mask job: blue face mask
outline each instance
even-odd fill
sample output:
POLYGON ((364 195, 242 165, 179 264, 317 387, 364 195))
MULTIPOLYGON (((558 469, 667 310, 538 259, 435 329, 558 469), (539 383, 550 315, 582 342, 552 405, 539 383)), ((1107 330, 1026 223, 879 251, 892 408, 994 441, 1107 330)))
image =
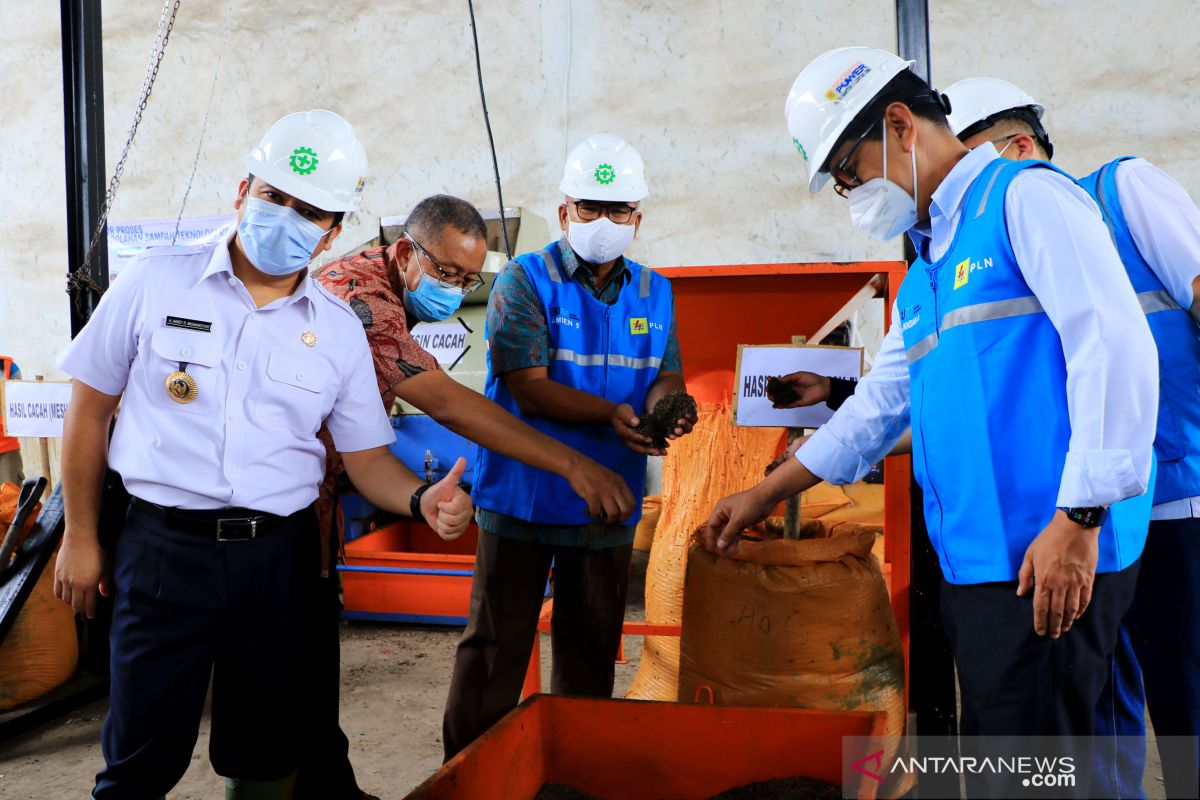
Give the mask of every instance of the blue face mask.
POLYGON ((434 322, 447 319, 459 309, 464 297, 460 289, 443 287, 434 279, 422 271, 418 287, 414 290, 408 290, 406 285, 403 298, 405 307, 422 322, 434 322))
POLYGON ((246 198, 246 209, 238 229, 241 245, 251 263, 261 272, 274 276, 286 276, 300 271, 311 261, 313 252, 321 238, 328 232, 290 208, 255 198, 246 198))

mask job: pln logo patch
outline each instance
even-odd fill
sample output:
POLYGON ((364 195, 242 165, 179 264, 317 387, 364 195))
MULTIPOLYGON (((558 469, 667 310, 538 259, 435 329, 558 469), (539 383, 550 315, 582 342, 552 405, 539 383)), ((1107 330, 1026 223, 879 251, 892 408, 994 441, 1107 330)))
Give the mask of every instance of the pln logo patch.
POLYGON ((992 258, 985 258, 973 261, 972 259, 968 258, 960 262, 955 267, 955 275, 954 290, 957 290, 968 283, 971 273, 994 267, 994 262, 992 258))
POLYGON ((631 335, 647 334, 649 330, 648 322, 648 318, 629 318, 629 325, 631 335))
POLYGON ((840 102, 854 85, 871 71, 869 66, 860 62, 842 75, 835 84, 825 92, 825 98, 833 102, 840 102))

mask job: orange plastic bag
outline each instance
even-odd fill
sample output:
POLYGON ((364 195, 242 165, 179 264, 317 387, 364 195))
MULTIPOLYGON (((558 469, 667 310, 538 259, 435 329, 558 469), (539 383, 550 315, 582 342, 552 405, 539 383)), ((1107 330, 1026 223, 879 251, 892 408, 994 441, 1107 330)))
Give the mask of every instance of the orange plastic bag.
POLYGON ((642 552, 649 552, 652 546, 656 529, 660 518, 662 500, 661 495, 646 496, 643 501, 642 516, 636 527, 633 549, 642 552))
POLYGON ((818 520, 804 521, 805 534, 818 538, 743 540, 736 558, 719 557, 704 550, 695 534, 688 560, 682 624, 679 701, 723 704, 796 707, 827 711, 862 710, 887 712, 889 737, 902 735, 906 724, 903 647, 879 563, 871 553, 878 533, 875 529, 844 523, 831 525, 818 520))
MULTIPOLYGON (((78 646, 72 609, 53 595, 54 567, 52 562, 42 574, 0 647, 0 712, 36 699, 65 682, 74 673, 78 658, 78 646)), ((4 483, 0 488, 0 535, 6 532, 15 515, 21 488, 16 483, 4 483)), ((27 536, 36 522, 41 503, 35 506, 23 531, 23 536, 27 536)))
MULTIPOLYGON (((708 520, 719 498, 751 487, 762 477, 764 468, 782 448, 784 434, 778 428, 740 428, 733 425, 730 402, 701 402, 698 408, 698 423, 690 434, 672 443, 663 465, 662 509, 650 554, 646 585, 646 620, 653 623, 677 624, 682 620, 684 575, 691 533, 708 520)), ((676 700, 679 669, 679 639, 675 637, 646 637, 638 672, 626 696, 635 699, 670 701, 676 700)))

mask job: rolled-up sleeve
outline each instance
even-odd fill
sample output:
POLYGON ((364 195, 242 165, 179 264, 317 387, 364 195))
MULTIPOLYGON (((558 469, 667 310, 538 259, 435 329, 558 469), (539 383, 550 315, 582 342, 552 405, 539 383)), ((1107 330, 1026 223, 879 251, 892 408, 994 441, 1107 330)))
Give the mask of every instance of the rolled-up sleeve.
POLYGON ((1106 506, 1147 491, 1151 472, 1158 403, 1157 351, 1145 317, 1096 205, 1081 188, 1057 172, 1040 169, 1024 171, 1013 180, 1006 197, 1006 217, 1011 244, 1021 272, 1061 338, 1067 373, 1067 406, 1072 434, 1056 502, 1061 507, 1106 506))
POLYGON ((59 368, 75 379, 104 394, 118 396, 124 392, 132 365, 138 349, 137 344, 141 329, 144 291, 144 283, 148 278, 146 262, 139 260, 124 270, 105 292, 88 322, 57 360, 59 368))
MULTIPOLYGON (((854 393, 841 406, 829 421, 814 433, 807 443, 797 451, 796 458, 815 475, 832 484, 843 485, 858 481, 869 472, 872 466, 888 453, 910 425, 910 381, 901 331, 898 324, 893 324, 886 335, 870 372, 858 383, 854 393)), ((892 319, 899 319, 897 309, 893 307, 892 319)))
POLYGON ((338 452, 354 452, 392 444, 395 437, 378 389, 374 364, 364 331, 359 325, 349 326, 346 358, 348 366, 332 410, 326 420, 326 425, 338 452))

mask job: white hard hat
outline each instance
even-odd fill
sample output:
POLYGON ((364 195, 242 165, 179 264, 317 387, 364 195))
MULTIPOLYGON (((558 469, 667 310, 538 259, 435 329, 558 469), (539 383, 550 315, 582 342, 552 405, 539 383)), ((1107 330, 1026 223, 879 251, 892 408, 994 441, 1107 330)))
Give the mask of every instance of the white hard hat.
POLYGON ((282 191, 323 211, 334 212, 356 211, 360 207, 368 166, 365 152, 353 129, 345 119, 331 111, 316 109, 311 111, 291 113, 276 122, 266 133, 260 143, 244 160, 250 173, 282 191))
POLYGON ((560 189, 566 195, 575 199, 634 202, 642 200, 649 194, 644 175, 644 163, 637 151, 623 139, 611 134, 595 134, 576 146, 568 156, 560 189))
POLYGON ((865 47, 849 47, 829 51, 817 57, 803 69, 793 84, 785 104, 785 115, 794 145, 807 162, 809 175, 809 190, 816 194, 830 178, 824 164, 844 131, 896 75, 914 64, 884 50, 865 47))
POLYGON ((998 113, 1024 107, 1030 107, 1035 111, 1038 121, 1042 118, 1045 109, 1034 98, 1012 83, 1002 79, 987 77, 960 80, 944 90, 951 102, 951 112, 948 118, 953 133, 957 136, 972 126, 998 113))

